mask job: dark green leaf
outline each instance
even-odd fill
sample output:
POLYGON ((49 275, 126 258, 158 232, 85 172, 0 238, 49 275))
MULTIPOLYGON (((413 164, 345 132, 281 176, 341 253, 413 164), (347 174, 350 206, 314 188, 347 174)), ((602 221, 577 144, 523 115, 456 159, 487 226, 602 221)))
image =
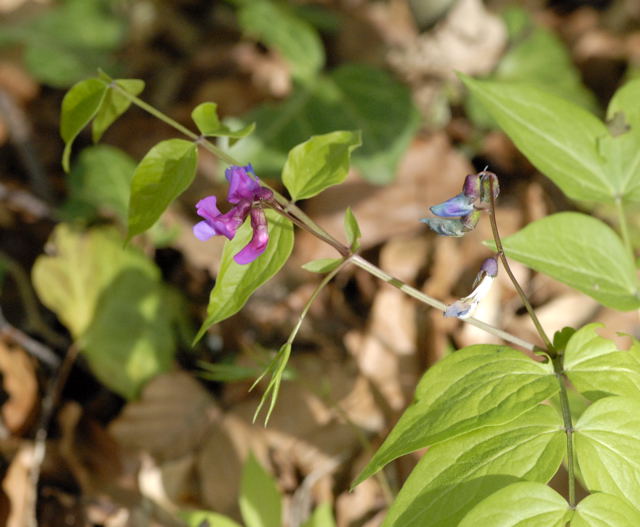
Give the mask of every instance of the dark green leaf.
POLYGON ((326 134, 312 137, 303 143, 296 146, 290 151, 282 173, 283 182, 290 194, 293 201, 309 198, 318 194, 329 187, 341 183, 346 177, 348 173, 351 152, 361 144, 361 137, 359 132, 337 131, 326 134))
POLYGON ((332 271, 340 265, 344 260, 340 258, 323 258, 308 262, 302 265, 302 268, 308 271, 316 273, 321 273, 323 274, 332 271))
POLYGON ((473 508, 460 523, 458 527, 475 527, 480 526, 503 527, 565 527, 573 515, 573 511, 565 499, 557 492, 549 487, 540 483, 530 482, 518 482, 501 489, 485 499, 473 508))
POLYGON ((281 527, 281 499, 280 494, 273 479, 250 453, 244 465, 242 477, 239 501, 241 513, 246 527, 281 527))
MULTIPOLYGON (((104 99, 92 123, 92 137, 94 142, 98 142, 104 133, 118 117, 125 113, 131 104, 130 99, 119 91, 119 89, 109 85, 104 99)), ((122 90, 132 95, 136 96, 142 92, 145 86, 144 81, 136 79, 118 79, 114 81, 122 90)))
POLYGON ((604 168, 603 161, 597 149, 597 142, 608 134, 607 127, 592 114, 577 105, 530 85, 517 83, 480 81, 460 75, 465 84, 481 101, 490 114, 520 150, 537 168, 551 179, 572 199, 611 202, 619 192, 604 168))
POLYGON ((199 340, 209 327, 231 316, 241 309, 254 291, 272 277, 286 263, 293 247, 294 236, 292 223, 274 211, 267 209, 266 213, 269 226, 269 242, 265 252, 254 261, 245 265, 239 265, 233 260, 233 256, 241 250, 250 240, 252 233, 250 222, 246 221, 236 234, 233 240, 229 241, 225 245, 216 282, 210 296, 206 319, 199 331, 195 341, 199 340))
POLYGON ((602 493, 597 493, 589 495, 585 498, 577 505, 574 516, 571 523, 571 527, 637 527, 640 523, 640 513, 637 508, 632 507, 628 502, 614 495, 602 493))
POLYGON ((134 174, 131 186, 131 194, 129 208, 128 233, 128 239, 147 230, 155 223, 170 204, 174 200, 191 184, 195 175, 197 160, 197 149, 195 143, 180 139, 169 139, 156 144, 145 156, 139 164, 134 174))
MULTIPOLYGON (((602 221, 584 214, 572 212, 565 212, 552 215, 530 224, 515 234, 503 240, 506 255, 579 290, 599 301, 606 306, 621 310, 630 310, 640 307, 640 296, 634 263, 629 256, 617 234, 602 221)), ((495 247, 491 241, 488 245, 495 247)))
POLYGON ((259 39, 268 47, 272 47, 280 53, 291 66, 293 75, 301 80, 311 81, 322 68, 325 60, 323 46, 317 33, 313 27, 299 17, 284 3, 279 3, 268 0, 251 0, 242 2, 238 15, 239 23, 246 33, 259 39))
MULTIPOLYGON (((467 512, 486 497, 521 478, 529 481, 546 482, 552 477, 560 465, 566 449, 566 443, 560 416, 550 407, 539 405, 507 423, 472 431, 435 445, 428 449, 403 486, 386 517, 383 527, 446 527, 457 525, 467 512)), ((477 524, 488 527, 494 525, 490 522, 477 524)))
POLYGON ((594 400, 610 395, 621 395, 640 400, 640 350, 637 343, 628 351, 619 351, 615 343, 597 335, 595 330, 602 324, 589 324, 576 332, 569 342, 565 352, 564 369, 573 386, 587 398, 594 400))
POLYGON ((65 171, 69 172, 69 160, 73 141, 79 133, 95 116, 102 102, 107 89, 106 84, 101 80, 93 78, 82 81, 76 84, 68 91, 63 99, 61 111, 60 124, 60 133, 65 145, 62 164, 65 171))
POLYGON ((576 457, 585 483, 589 491, 602 491, 625 499, 632 504, 640 504, 640 402, 636 399, 615 396, 601 399, 592 404, 582 415, 574 427, 574 440, 576 457))
POLYGON ((356 480, 354 486, 372 475, 395 458, 413 451, 475 429, 502 424, 515 418, 556 393, 559 387, 551 365, 535 362, 521 353, 507 347, 491 345, 479 345, 465 348, 450 355, 428 370, 421 380, 417 388, 414 401, 407 409, 367 466, 356 480))

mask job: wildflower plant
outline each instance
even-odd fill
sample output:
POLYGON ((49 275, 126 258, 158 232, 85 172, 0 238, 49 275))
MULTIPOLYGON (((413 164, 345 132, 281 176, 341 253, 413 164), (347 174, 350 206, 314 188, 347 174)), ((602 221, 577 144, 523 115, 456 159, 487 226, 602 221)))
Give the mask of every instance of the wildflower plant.
POLYGON ((146 110, 185 135, 187 139, 171 139, 155 145, 139 163, 132 179, 127 239, 146 231, 195 178, 198 150, 203 147, 227 164, 228 210, 223 213, 215 196, 203 197, 195 206, 200 219, 193 234, 205 243, 213 235, 227 238, 206 316, 195 340, 199 339, 214 325, 238 312, 253 292, 286 264, 294 244, 294 225, 336 248, 337 257, 307 263, 304 268, 324 274, 293 327, 290 335, 261 377, 268 381, 259 410, 266 404, 266 421, 277 401, 279 387, 298 332, 312 303, 329 281, 346 266, 355 265, 427 305, 472 324, 502 339, 506 344, 480 344, 455 351, 426 371, 416 389, 415 398, 352 485, 376 474, 396 458, 419 449, 427 449, 392 504, 383 523, 384 527, 494 525, 595 527, 605 525, 640 526, 640 344, 635 340, 627 352, 597 334, 597 323, 547 335, 531 303, 510 270, 508 256, 569 285, 612 308, 626 311, 640 309, 640 291, 635 260, 637 244, 628 226, 627 207, 640 202, 640 111, 640 81, 629 82, 614 95, 607 113, 609 118, 621 113, 628 130, 616 136, 593 115, 571 103, 534 87, 461 78, 525 155, 571 199, 609 204, 617 212, 617 232, 599 218, 578 212, 562 212, 536 221, 502 241, 495 216, 499 193, 498 176, 487 170, 466 176, 460 194, 430 208, 434 216, 420 220, 439 235, 459 237, 473 229, 484 214, 489 217, 494 239, 486 244, 495 253, 482 263, 472 293, 448 306, 394 278, 358 254, 360 230, 351 210, 345 212, 346 245, 306 215, 297 203, 345 180, 353 151, 362 144, 360 132, 347 130, 315 135, 291 149, 282 169, 282 182, 289 198, 263 183, 249 166, 209 140, 215 136, 237 141, 251 133, 252 126, 233 131, 219 122, 213 102, 198 106, 192 114, 198 133, 191 131, 137 98, 144 85, 134 79, 114 80, 103 74, 73 86, 63 101, 61 131, 66 144, 64 163, 68 168, 71 144, 82 128, 92 121, 95 139, 132 104, 146 110), (498 274, 499 263, 515 288, 539 335, 535 344, 470 316, 498 274), (564 463, 568 489, 563 496, 547 484, 564 463), (578 502, 576 487, 579 480, 587 495, 578 502), (586 404, 570 404, 569 392, 586 404))

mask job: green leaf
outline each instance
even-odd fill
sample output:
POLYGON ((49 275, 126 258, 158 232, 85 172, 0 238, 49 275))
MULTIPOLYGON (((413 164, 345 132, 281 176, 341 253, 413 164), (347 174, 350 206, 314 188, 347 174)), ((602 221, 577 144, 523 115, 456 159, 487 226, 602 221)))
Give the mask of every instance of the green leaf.
POLYGON ((640 504, 640 402, 636 399, 615 396, 601 399, 592 404, 582 415, 574 426, 574 440, 576 457, 585 483, 589 491, 602 491, 625 499, 631 504, 640 504))
POLYGON ((290 339, 284 344, 283 344, 276 355, 272 360, 267 368, 256 380, 252 386, 252 390, 266 375, 270 377, 269 382, 254 413, 253 420, 255 422, 265 403, 269 399, 269 406, 266 413, 264 423, 267 425, 278 398, 279 390, 292 349, 292 343, 290 339))
MULTIPOLYGON (((536 270, 544 273, 592 297, 606 306, 621 310, 631 310, 640 307, 640 296, 634 263, 630 258, 617 234, 600 220, 580 213, 564 212, 549 216, 530 224, 515 234, 503 240, 506 255, 536 270)), ((495 248, 493 241, 486 244, 495 248)))
POLYGON ((237 139, 247 136, 255 129, 255 123, 251 123, 238 130, 233 131, 227 126, 221 123, 217 114, 217 104, 210 102, 206 102, 197 106, 191 114, 192 118, 201 134, 205 136, 226 137, 237 139))
POLYGON ((632 507, 624 500, 614 495, 602 493, 597 493, 589 495, 585 498, 577 505, 574 516, 571 523, 571 527, 637 527, 640 523, 640 513, 637 508, 632 507))
POLYGON ((153 225, 170 204, 174 200, 190 185, 194 178, 197 164, 197 148, 194 142, 180 139, 169 139, 161 142, 152 147, 139 164, 135 171, 132 182, 129 209, 128 231, 127 240, 143 232, 153 225))
POLYGON ((324 274, 332 271, 336 268, 343 262, 343 258, 322 258, 320 259, 314 260, 306 263, 302 265, 302 268, 308 271, 316 273, 320 273, 324 274))
POLYGON ((351 251, 354 252, 358 250, 360 246, 360 242, 361 232, 357 221, 350 207, 348 207, 345 212, 344 221, 344 226, 347 237, 347 242, 349 246, 351 251))
MULTIPOLYGON (((507 423, 475 430, 430 447, 414 469, 392 505, 382 527, 446 527, 457 525, 467 512, 486 497, 521 478, 530 481, 547 482, 559 468, 566 450, 566 442, 560 416, 550 407, 539 405, 507 423)), ((476 524, 480 526, 494 527, 490 522, 476 524)))
POLYGON ((246 527, 281 527, 281 497, 273 479, 256 460, 251 452, 245 463, 243 470, 239 500, 240 510, 246 527))
POLYGON ((614 342, 601 337, 596 334, 596 329, 603 324, 590 324, 577 331, 571 338, 565 351, 564 370, 574 387, 589 399, 594 400, 610 395, 621 395, 640 400, 640 349, 637 343, 628 351, 619 351, 614 342))
POLYGON ((480 526, 503 527, 565 527, 573 515, 573 512, 566 500, 554 490, 547 486, 540 483, 528 482, 518 482, 501 489, 485 499, 473 508, 460 523, 458 527, 475 527, 480 526))
POLYGON ((315 509, 312 515, 301 527, 337 527, 332 513, 332 509, 330 503, 322 503, 315 509))
POLYGON ((279 52, 291 66, 293 76, 302 80, 309 81, 313 79, 323 67, 325 59, 323 45, 317 33, 313 27, 295 14, 285 3, 278 3, 267 0, 246 0, 241 2, 237 21, 246 33, 260 40, 268 47, 273 48, 279 52))
MULTIPOLYGON (((118 117, 125 113, 131 104, 130 99, 112 86, 108 86, 104 99, 92 123, 92 137, 94 142, 98 142, 104 133, 118 117)), ((145 85, 144 81, 136 79, 118 79, 113 81, 126 92, 134 96, 139 95, 143 90, 145 85)))
POLYGON ((383 184, 393 180, 397 163, 406 150, 421 120, 407 88, 383 71, 362 65, 347 65, 339 67, 328 76, 321 76, 311 85, 299 86, 286 101, 278 105, 266 105, 247 115, 245 122, 256 121, 256 133, 234 146, 230 151, 233 156, 240 159, 251 159, 258 173, 279 174, 290 150, 313 135, 325 134, 333 131, 358 129, 362 131, 363 146, 353 154, 353 162, 360 170, 363 177, 374 183, 383 184))
POLYGON ((94 219, 97 213, 101 211, 111 212, 124 222, 127 217, 128 206, 130 194, 130 185, 136 165, 135 161, 124 152, 114 147, 106 145, 98 145, 83 149, 76 161, 67 179, 69 198, 65 206, 65 211, 73 217, 83 217, 88 220, 94 219))
POLYGON ((55 249, 55 256, 39 256, 34 265, 32 273, 33 284, 42 303, 56 313, 61 322, 67 327, 85 355, 94 374, 107 386, 125 397, 134 397, 146 380, 170 367, 175 347, 172 326, 175 310, 161 281, 159 269, 140 252, 131 248, 123 249, 121 236, 116 229, 108 228, 93 229, 85 233, 75 230, 65 224, 58 224, 49 241, 55 249))
POLYGON ((107 90, 106 84, 102 80, 92 78, 80 82, 74 85, 66 94, 63 99, 61 110, 60 125, 60 133, 65 145, 62 164, 65 171, 69 172, 69 161, 72 144, 75 138, 79 133, 94 117, 97 113, 107 90))
POLYGON ((640 80, 635 80, 626 84, 616 92, 610 102, 607 112, 607 119, 611 121, 617 118, 622 118, 623 132, 619 134, 612 133, 603 137, 599 144, 601 154, 605 157, 606 170, 618 190, 618 195, 623 199, 636 202, 640 201, 640 115, 637 102, 640 95, 640 80))
POLYGON ((187 523, 188 527, 242 527, 241 525, 226 516, 213 512, 201 510, 182 510, 178 512, 178 516, 187 523))
POLYGON ((418 384, 413 403, 409 406, 377 452, 356 480, 354 486, 375 473, 392 460, 402 455, 476 429, 503 424, 515 418, 556 393, 559 387, 551 365, 534 361, 519 352, 504 346, 488 345, 466 347, 448 356, 429 369, 418 384))
POLYGON ((597 141, 609 133, 605 125, 592 114, 577 105, 530 85, 517 83, 480 81, 461 75, 463 81, 473 94, 479 98, 490 114, 532 164, 557 184, 568 197, 578 200, 591 200, 611 203, 620 192, 605 171, 602 159, 597 148, 597 141))
POLYGON ((250 241, 252 234, 250 222, 246 221, 237 232, 233 239, 225 244, 218 274, 215 285, 211 292, 206 319, 195 338, 196 342, 201 338, 209 327, 233 315, 241 309, 253 292, 278 272, 288 259, 293 247, 294 236, 292 223, 272 210, 266 209, 266 214, 269 227, 269 242, 264 253, 251 263, 244 265, 239 265, 233 260, 233 256, 237 253, 250 241))
POLYGON ((303 143, 296 146, 290 151, 282 173, 283 182, 290 194, 293 201, 309 198, 318 194, 327 188, 342 183, 348 174, 351 151, 361 145, 361 132, 338 131, 330 133, 312 137, 303 143))

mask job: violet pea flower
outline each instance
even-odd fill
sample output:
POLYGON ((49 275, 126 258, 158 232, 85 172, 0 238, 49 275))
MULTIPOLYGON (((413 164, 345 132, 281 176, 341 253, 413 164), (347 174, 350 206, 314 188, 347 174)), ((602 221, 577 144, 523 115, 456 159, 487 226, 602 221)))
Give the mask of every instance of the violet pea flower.
POLYGON ((456 317, 462 319, 470 318, 479 303, 487 294, 498 272, 498 262, 496 257, 490 257, 485 260, 481 266, 481 269, 476 278, 473 285, 474 289, 469 296, 460 299, 449 305, 444 313, 444 317, 456 317))
POLYGON ((215 196, 209 196, 199 201, 196 205, 197 214, 204 219, 193 227, 193 233, 200 240, 204 241, 216 235, 221 235, 229 239, 233 239, 238 229, 249 215, 253 234, 251 240, 245 247, 234 256, 234 261, 241 265, 251 263, 266 249, 268 242, 268 227, 265 213, 262 207, 262 202, 273 198, 273 192, 269 189, 261 186, 259 178, 255 174, 251 165, 243 166, 231 166, 225 172, 225 176, 229 183, 229 190, 227 196, 227 201, 234 205, 228 212, 222 213, 217 206, 217 200, 215 196))

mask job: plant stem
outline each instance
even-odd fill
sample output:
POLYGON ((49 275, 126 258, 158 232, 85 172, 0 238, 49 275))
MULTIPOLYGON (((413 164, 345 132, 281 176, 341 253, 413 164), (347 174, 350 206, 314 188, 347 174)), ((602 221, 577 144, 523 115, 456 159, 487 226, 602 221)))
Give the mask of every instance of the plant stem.
POLYGON ((538 318, 525 293, 517 281, 510 267, 503 248, 497 225, 495 214, 495 205, 494 182, 493 178, 489 178, 489 188, 491 206, 489 210, 491 227, 498 254, 508 275, 514 286, 533 323, 545 346, 547 352, 552 359, 557 355, 552 343, 543 328, 538 318))
MULTIPOLYGON (((442 311, 446 311, 447 306, 443 303, 406 284, 400 280, 393 277, 358 255, 354 255, 350 257, 352 263, 363 269, 382 280, 397 288, 406 294, 418 300, 423 303, 442 311)), ((535 345, 508 333, 502 330, 473 317, 469 317, 463 321, 468 323, 500 338, 506 341, 519 346, 530 351, 534 351, 537 347, 535 345)))
POLYGON ((624 205, 622 200, 619 195, 615 200, 615 204, 618 217, 618 220, 620 231, 624 245, 632 260, 635 265, 635 257, 634 252, 629 233, 627 220, 624 211, 624 205))
POLYGON ((560 396, 561 410, 567 441, 567 461, 568 483, 568 500, 571 507, 575 507, 576 503, 576 491, 573 443, 573 428, 569 403, 566 385, 564 381, 563 364, 563 354, 558 354, 552 360, 555 373, 560 386, 560 396))

